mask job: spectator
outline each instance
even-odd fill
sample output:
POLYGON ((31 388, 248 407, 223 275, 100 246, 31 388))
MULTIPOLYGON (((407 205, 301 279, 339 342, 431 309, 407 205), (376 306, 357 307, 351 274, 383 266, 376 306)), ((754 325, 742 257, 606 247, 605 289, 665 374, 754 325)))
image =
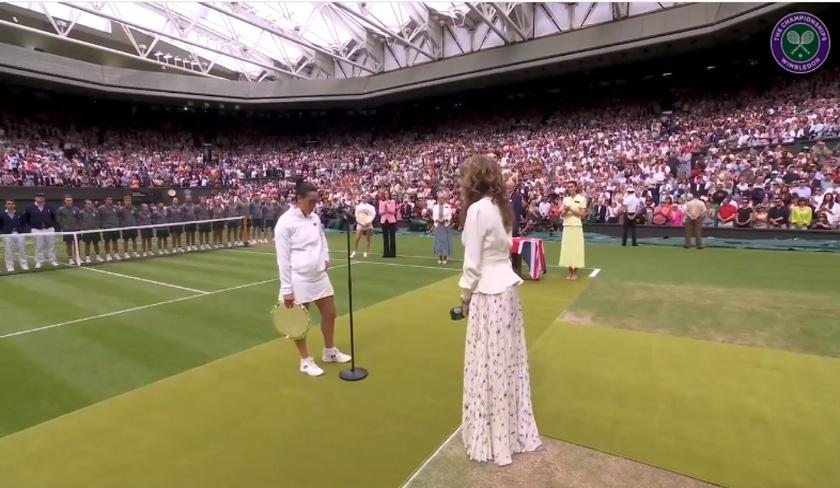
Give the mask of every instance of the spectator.
POLYGON ((797 201, 797 203, 792 210, 790 216, 790 224, 795 229, 808 229, 811 224, 813 216, 813 209, 809 206, 807 197, 800 197, 797 201))
POLYGON ((733 227, 737 211, 737 208, 732 203, 730 197, 726 197, 723 201, 722 204, 718 210, 718 218, 719 226, 729 228, 733 227))
POLYGON ((787 229, 788 227, 790 213, 788 209, 780 198, 775 198, 773 206, 768 212, 769 222, 771 228, 780 229, 787 229))
POLYGON ((736 216, 734 224, 736 228, 748 228, 752 226, 754 219, 754 210, 751 205, 749 197, 744 196, 741 200, 741 204, 737 210, 736 216))

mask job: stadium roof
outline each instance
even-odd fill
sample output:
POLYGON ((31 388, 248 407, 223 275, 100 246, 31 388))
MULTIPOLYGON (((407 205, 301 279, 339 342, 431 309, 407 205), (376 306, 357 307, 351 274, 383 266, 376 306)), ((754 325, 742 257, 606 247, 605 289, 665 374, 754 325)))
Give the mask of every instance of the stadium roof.
POLYGON ((199 76, 235 78, 256 82, 283 79, 320 79, 360 77, 507 44, 524 41, 679 5, 673 2, 590 2, 562 3, 488 2, 5 2, 42 18, 41 26, 19 21, 16 16, 0 18, 0 30, 18 28, 61 39, 76 46, 98 49, 199 76), (90 29, 100 35, 91 37, 90 29))

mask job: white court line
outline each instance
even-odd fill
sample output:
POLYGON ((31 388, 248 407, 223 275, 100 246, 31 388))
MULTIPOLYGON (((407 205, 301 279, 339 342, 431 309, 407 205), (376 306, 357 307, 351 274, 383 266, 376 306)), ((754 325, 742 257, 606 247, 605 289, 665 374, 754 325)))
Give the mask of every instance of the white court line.
MULTIPOLYGON (((19 331, 2 335, 0 335, 0 339, 24 335, 36 332, 65 326, 96 319, 142 310, 159 306, 231 291, 260 285, 271 282, 278 281, 278 278, 269 279, 245 284, 223 289, 211 291, 179 298, 135 307, 102 314, 80 318, 69 321, 19 331)), ((330 268, 335 269, 347 266, 346 264, 341 264, 330 268)))
MULTIPOLYGON (((192 295, 162 302, 152 303, 115 311, 91 316, 50 325, 12 332, 8 334, 0 335, 0 339, 4 339, 8 337, 13 337, 65 326, 112 316, 160 306, 208 296, 249 287, 270 283, 279 279, 277 278, 272 278, 268 280, 263 280, 223 289, 203 292, 197 295, 192 295)), ((341 265, 331 267, 330 269, 343 268, 347 264, 339 264, 341 265)))
POLYGON ((240 289, 259 285, 275 281, 277 281, 277 277, 272 279, 255 282, 224 289, 212 291, 165 301, 139 306, 107 313, 85 317, 73 320, 49 325, 10 333, 4 335, 0 335, 0 339, 28 334, 31 333, 69 325, 96 319, 123 314, 187 300, 240 289))
POLYGON ((446 271, 452 271, 459 272, 462 270, 458 268, 435 267, 431 266, 416 265, 397 263, 390 263, 378 261, 358 261, 354 260, 352 264, 365 264, 369 265, 392 266, 399 267, 416 268, 437 270, 446 271))
POLYGON ((455 429, 439 447, 418 467, 410 478, 403 484, 401 488, 407 487, 422 471, 440 452, 445 446, 448 442, 452 440, 459 431, 460 430, 460 426, 455 429))
POLYGON ((80 268, 88 271, 101 273, 122 278, 130 279, 148 283, 182 290, 202 294, 207 294, 211 292, 181 286, 149 279, 112 272, 90 267, 82 267, 80 268))
MULTIPOLYGON (((399 255, 397 256, 403 258, 426 259, 437 260, 437 257, 428 256, 406 255, 399 255)), ((244 250, 236 250, 239 252, 255 254, 274 255, 276 254, 272 252, 268 252, 244 250)), ((380 261, 360 261, 361 263, 376 264, 388 264, 394 266, 398 264, 392 263, 383 263, 380 261)), ((592 272, 589 276, 594 278, 601 270, 600 268, 594 268, 592 272)), ((338 251, 330 251, 330 254, 343 256, 347 253, 338 251)), ((457 258, 449 258, 450 261, 461 262, 464 260, 457 258)), ((547 265, 548 268, 566 268, 556 265, 547 265)), ((425 267, 431 269, 453 269, 451 268, 447 268, 425 267)), ((422 266, 402 265, 408 267, 424 267, 422 266)), ((590 268, 581 268, 585 270, 590 268)))

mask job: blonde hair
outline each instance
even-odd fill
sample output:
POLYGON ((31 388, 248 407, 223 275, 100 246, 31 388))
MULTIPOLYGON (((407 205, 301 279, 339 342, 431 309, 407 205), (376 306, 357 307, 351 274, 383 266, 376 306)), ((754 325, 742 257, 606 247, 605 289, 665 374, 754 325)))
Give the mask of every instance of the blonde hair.
POLYGON ((506 189, 505 181, 498 163, 493 158, 482 155, 477 155, 468 159, 461 168, 461 193, 462 201, 461 224, 466 218, 466 211, 470 205, 484 197, 489 196, 500 211, 504 227, 508 231, 512 231, 513 219, 513 210, 506 189))

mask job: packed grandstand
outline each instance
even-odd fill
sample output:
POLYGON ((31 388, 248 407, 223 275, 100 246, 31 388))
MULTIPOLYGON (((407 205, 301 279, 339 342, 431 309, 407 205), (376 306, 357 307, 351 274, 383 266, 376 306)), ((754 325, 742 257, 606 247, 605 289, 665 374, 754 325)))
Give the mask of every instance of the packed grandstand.
MULTIPOLYGON (((695 89, 673 89, 673 105, 666 110, 657 101, 636 97, 628 90, 611 99, 605 97, 546 105, 542 100, 523 101, 513 98, 492 107, 457 108, 415 117, 369 118, 360 124, 344 117, 333 118, 319 130, 277 131, 270 122, 260 117, 214 120, 214 130, 197 133, 190 124, 167 111, 147 113, 141 122, 95 110, 89 116, 59 107, 33 109, 24 103, 0 108, 0 186, 137 188, 154 187, 213 187, 228 207, 238 199, 286 202, 295 176, 303 176, 318 184, 325 198, 320 210, 326 222, 337 206, 357 204, 363 197, 375 198, 389 190, 401 204, 402 219, 425 218, 437 194, 447 191, 458 212, 457 177, 460 162, 473 153, 494 153, 525 198, 523 232, 556 228, 564 181, 580 181, 590 201, 590 222, 619 222, 621 197, 631 185, 645 201, 644 224, 682 226, 681 204, 689 193, 700 194, 710 208, 706 225, 765 228, 836 229, 840 226, 840 205, 833 202, 840 192, 838 71, 835 67, 801 79, 780 77, 763 86, 749 84, 723 94, 695 89), (804 204, 810 211, 793 212, 804 204)), ((194 118, 219 116, 199 113, 194 118)))

